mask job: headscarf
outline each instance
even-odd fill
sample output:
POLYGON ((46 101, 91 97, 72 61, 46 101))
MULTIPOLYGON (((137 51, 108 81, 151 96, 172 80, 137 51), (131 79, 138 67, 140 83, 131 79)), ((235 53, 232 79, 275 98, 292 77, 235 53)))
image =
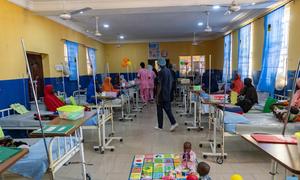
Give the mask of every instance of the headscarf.
POLYGON ((58 108, 65 105, 64 102, 63 102, 57 97, 55 95, 53 91, 53 86, 51 85, 46 85, 44 89, 44 103, 48 111, 50 111, 55 112, 57 109, 58 108))
POLYGON ((252 83, 252 79, 248 78, 245 78, 244 81, 244 85, 247 87, 253 87, 252 83))
POLYGON ((296 82, 296 85, 298 89, 293 96, 291 103, 291 106, 296 106, 294 107, 300 108, 300 78, 298 78, 296 82))
POLYGON ((111 83, 111 78, 110 77, 106 77, 104 80, 103 84, 102 85, 102 91, 107 92, 118 92, 118 90, 114 89, 111 83))
POLYGON ((244 85, 239 74, 236 74, 235 79, 234 79, 232 84, 233 84, 232 92, 233 91, 234 91, 238 93, 239 94, 242 89, 243 89, 244 85))

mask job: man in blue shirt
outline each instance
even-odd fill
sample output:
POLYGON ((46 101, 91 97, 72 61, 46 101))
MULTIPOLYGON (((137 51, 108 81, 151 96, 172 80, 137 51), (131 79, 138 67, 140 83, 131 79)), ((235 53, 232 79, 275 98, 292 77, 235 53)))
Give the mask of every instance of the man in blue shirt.
POLYGON ((178 125, 172 113, 171 106, 171 93, 172 89, 173 79, 171 72, 166 66, 166 61, 163 57, 158 60, 158 65, 159 65, 161 69, 158 73, 158 76, 156 80, 157 90, 157 111, 158 125, 155 129, 163 129, 163 110, 165 111, 170 121, 171 125, 170 132, 174 131, 178 125))

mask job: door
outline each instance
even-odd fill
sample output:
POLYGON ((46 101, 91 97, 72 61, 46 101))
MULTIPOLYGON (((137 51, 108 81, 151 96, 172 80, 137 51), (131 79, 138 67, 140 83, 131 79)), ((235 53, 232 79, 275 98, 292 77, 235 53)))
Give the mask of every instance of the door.
MULTIPOLYGON (((39 98, 44 96, 44 76, 43 71, 42 56, 39 54, 33 54, 27 53, 27 55, 29 63, 31 73, 34 84, 34 87, 37 93, 37 96, 39 100, 39 98)), ((33 102, 34 98, 31 85, 29 80, 29 96, 31 102, 32 100, 33 102)))

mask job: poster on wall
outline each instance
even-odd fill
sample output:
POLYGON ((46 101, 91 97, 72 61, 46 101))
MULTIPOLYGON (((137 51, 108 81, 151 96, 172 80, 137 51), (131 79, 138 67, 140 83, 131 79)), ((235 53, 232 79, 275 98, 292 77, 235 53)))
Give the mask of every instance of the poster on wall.
POLYGON ((148 59, 158 59, 160 56, 160 48, 159 43, 155 43, 151 42, 153 43, 149 43, 148 52, 148 59))

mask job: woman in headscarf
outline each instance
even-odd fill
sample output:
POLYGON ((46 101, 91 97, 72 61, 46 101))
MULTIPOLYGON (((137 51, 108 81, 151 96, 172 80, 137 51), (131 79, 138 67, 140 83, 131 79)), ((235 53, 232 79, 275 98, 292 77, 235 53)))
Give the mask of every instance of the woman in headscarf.
MULTIPOLYGON (((89 84, 87 89, 87 93, 86 95, 88 104, 89 103, 96 104, 95 97, 95 90, 94 83, 93 79, 92 79, 89 84)), ((96 91, 99 92, 99 85, 97 80, 95 81, 96 87, 96 91)))
POLYGON ((103 84, 102 85, 102 91, 105 92, 117 92, 118 94, 119 90, 116 89, 115 90, 111 83, 111 78, 110 77, 106 77, 104 80, 103 84))
POLYGON ((215 76, 212 72, 211 77, 210 76, 209 78, 209 73, 207 70, 203 75, 203 83, 202 81, 203 85, 203 88, 207 94, 208 92, 213 93, 214 93, 218 91, 219 91, 219 89, 216 77, 215 76), (211 83, 209 86, 209 79, 211 78, 211 80, 210 83, 211 83), (210 87, 210 92, 209 90, 210 87))
POLYGON ((48 111, 52 111, 53 112, 57 111, 57 107, 58 108, 65 105, 65 103, 58 98, 55 94, 53 90, 53 86, 51 85, 46 85, 44 89, 44 103, 48 111))
POLYGON ((246 113, 252 108, 254 104, 258 103, 258 99, 257 92, 255 88, 252 84, 252 80, 249 78, 245 78, 244 81, 244 87, 241 91, 238 97, 238 101, 236 105, 240 106, 243 110, 244 113, 246 113))
POLYGON ((231 90, 239 94, 241 90, 242 90, 244 86, 240 76, 239 74, 235 74, 234 80, 232 82, 231 86, 231 90))

